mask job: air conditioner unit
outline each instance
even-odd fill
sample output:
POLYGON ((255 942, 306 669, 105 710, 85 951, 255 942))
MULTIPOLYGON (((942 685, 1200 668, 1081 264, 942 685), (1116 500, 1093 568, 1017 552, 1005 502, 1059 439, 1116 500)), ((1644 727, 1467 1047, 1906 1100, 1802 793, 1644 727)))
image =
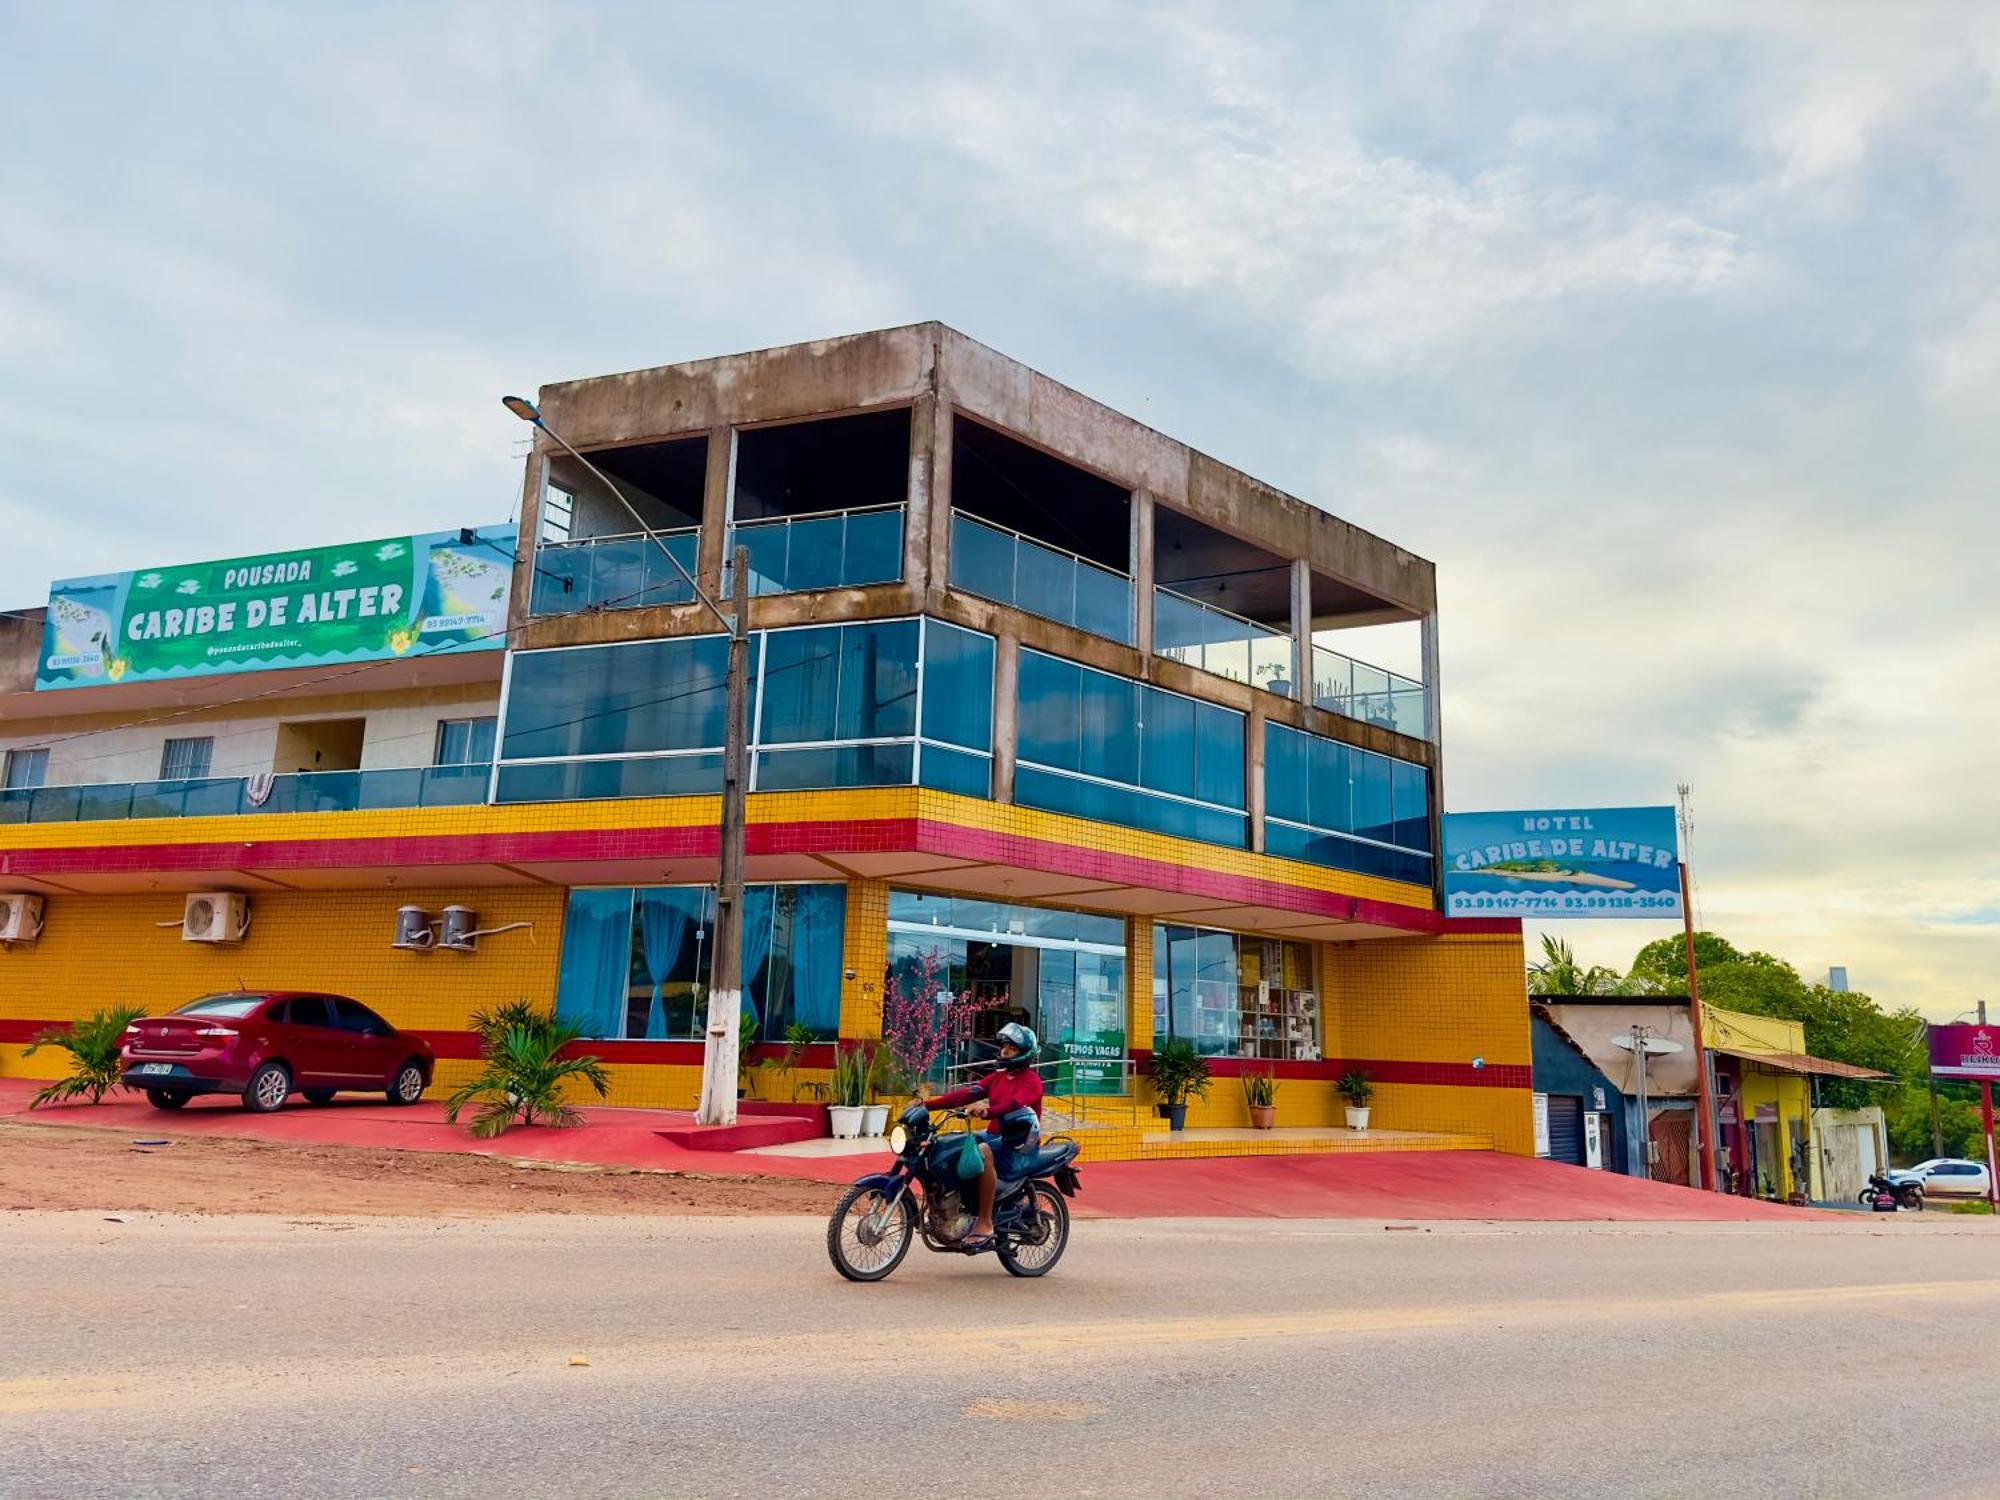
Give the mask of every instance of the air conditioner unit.
POLYGON ((40 894, 20 893, 0 893, 0 944, 32 943, 40 936, 44 922, 44 899, 40 894))
POLYGON ((186 897, 182 925, 182 936, 185 941, 211 943, 231 943, 241 941, 246 934, 250 923, 249 899, 244 893, 194 893, 186 897))
POLYGON ((461 905, 447 905, 443 910, 441 931, 437 939, 438 947, 460 952, 475 951, 477 937, 481 935, 478 930, 476 915, 472 908, 461 905))
POLYGON ((430 914, 421 907, 410 905, 398 909, 396 934, 391 947, 408 951, 429 951, 435 944, 435 932, 430 914))

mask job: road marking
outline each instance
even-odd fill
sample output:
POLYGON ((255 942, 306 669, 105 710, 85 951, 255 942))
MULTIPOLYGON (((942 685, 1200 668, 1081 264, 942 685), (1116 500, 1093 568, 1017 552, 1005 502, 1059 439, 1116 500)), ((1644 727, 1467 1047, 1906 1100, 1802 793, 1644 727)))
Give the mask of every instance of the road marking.
POLYGON ((132 1393, 75 1379, 22 1378, 0 1381, 0 1414, 27 1414, 93 1410, 134 1405, 136 1400, 132 1393))
POLYGON ((1705 1293, 1680 1298, 1547 1300, 1504 1303, 1344 1309, 1254 1316, 1089 1323, 1018 1329, 1002 1345, 1027 1352, 1142 1345, 1291 1339, 1435 1330, 1473 1325, 1617 1321, 1673 1314, 1783 1312, 1826 1305, 1897 1301, 1967 1301, 2000 1299, 2000 1280, 1867 1284, 1705 1293))

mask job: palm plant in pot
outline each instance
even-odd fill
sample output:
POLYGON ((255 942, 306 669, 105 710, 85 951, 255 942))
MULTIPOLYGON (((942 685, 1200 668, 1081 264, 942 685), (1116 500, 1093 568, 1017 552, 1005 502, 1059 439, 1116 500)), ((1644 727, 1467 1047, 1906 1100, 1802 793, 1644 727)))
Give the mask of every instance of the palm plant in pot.
POLYGON ((1155 1048, 1148 1063, 1148 1079, 1173 1132, 1185 1129, 1187 1102, 1192 1097, 1207 1099, 1211 1080, 1209 1064, 1186 1038, 1170 1038, 1155 1048))
POLYGON ((1346 1103, 1345 1116, 1347 1129, 1366 1131, 1369 1124, 1369 1104, 1373 1094, 1373 1087, 1366 1072, 1355 1070, 1344 1074, 1337 1083, 1337 1090, 1346 1103))
POLYGON ((1274 1069, 1247 1071, 1241 1075, 1240 1081, 1253 1128, 1263 1130, 1273 1129, 1275 1114, 1275 1098, 1278 1088, 1274 1069))
POLYGON ((837 1139, 852 1139, 860 1135, 872 1066, 872 1050, 860 1046, 837 1050, 832 1075, 832 1100, 829 1112, 831 1133, 837 1139))

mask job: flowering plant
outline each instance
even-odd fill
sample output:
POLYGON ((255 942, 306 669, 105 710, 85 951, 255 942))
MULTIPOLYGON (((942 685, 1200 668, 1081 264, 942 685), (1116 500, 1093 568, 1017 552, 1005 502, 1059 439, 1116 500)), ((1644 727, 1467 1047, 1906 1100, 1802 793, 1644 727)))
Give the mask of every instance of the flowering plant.
POLYGON ((953 994, 947 986, 943 953, 935 947, 888 969, 884 989, 883 1039, 896 1071, 893 1092, 912 1092, 954 1040, 969 1035, 971 1015, 1005 1001, 1005 996, 985 999, 953 994))

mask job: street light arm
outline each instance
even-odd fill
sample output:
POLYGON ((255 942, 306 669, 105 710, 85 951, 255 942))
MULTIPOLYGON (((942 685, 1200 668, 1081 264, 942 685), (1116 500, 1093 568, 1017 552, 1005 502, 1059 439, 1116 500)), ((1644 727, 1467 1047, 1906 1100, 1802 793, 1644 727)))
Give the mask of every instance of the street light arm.
MULTIPOLYGON (((722 625, 726 633, 734 636, 735 624, 715 600, 704 592, 694 578, 666 546, 663 539, 646 522, 637 509, 623 494, 611 477, 565 439, 538 411, 526 419, 551 438, 611 492, 644 533, 658 548, 689 586, 694 596, 722 625)), ((744 580, 738 580, 738 587, 744 586, 744 580)))

